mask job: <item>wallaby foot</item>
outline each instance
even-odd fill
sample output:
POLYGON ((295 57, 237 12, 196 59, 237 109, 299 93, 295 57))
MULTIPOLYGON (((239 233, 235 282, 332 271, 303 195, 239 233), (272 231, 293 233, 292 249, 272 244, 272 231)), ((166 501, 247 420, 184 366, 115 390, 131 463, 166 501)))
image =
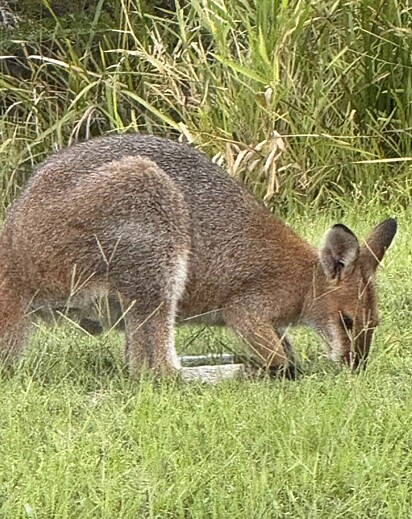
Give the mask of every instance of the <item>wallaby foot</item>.
POLYGON ((94 336, 102 334, 106 330, 114 329, 124 331, 125 327, 123 316, 123 310, 121 301, 116 297, 106 297, 94 302, 86 311, 84 310, 79 312, 79 326, 85 331, 94 336))
POLYGON ((289 380, 296 380, 301 373, 303 372, 298 355, 296 353, 288 337, 283 333, 277 332, 282 344, 283 348, 288 359, 288 365, 286 368, 282 367, 280 368, 276 366, 274 367, 269 367, 268 370, 269 375, 276 378, 283 377, 289 380))
POLYGON ((292 347, 289 341, 284 337, 281 338, 274 328, 271 323, 258 315, 244 312, 236 306, 225 312, 225 321, 246 343, 260 364, 271 373, 283 373, 292 375, 293 369, 294 356, 292 347))
POLYGON ((132 307, 127 310, 124 318, 126 334, 126 360, 130 368, 133 373, 138 373, 143 369, 149 369, 155 373, 164 374, 171 374, 178 373, 180 369, 180 362, 174 346, 174 316, 167 304, 161 303, 149 314, 145 314, 132 307))
POLYGON ((79 325, 82 329, 92 336, 96 336, 102 334, 104 330, 103 327, 99 321, 95 320, 85 317, 80 320, 79 325))

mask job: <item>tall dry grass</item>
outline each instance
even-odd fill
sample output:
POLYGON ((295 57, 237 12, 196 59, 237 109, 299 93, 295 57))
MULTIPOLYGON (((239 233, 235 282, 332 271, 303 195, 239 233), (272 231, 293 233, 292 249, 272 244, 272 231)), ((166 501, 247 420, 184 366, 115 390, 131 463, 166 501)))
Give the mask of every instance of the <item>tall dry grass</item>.
POLYGON ((267 202, 295 209, 302 204, 339 205, 369 200, 386 201, 394 206, 409 203, 411 191, 411 134, 412 90, 411 86, 412 14, 407 0, 373 0, 350 2, 255 0, 193 0, 177 5, 175 12, 155 12, 139 0, 121 0, 108 21, 102 0, 98 1, 93 18, 50 18, 44 23, 3 34, 2 72, 0 76, 2 201, 5 207, 20 189, 32 166, 52 151, 74 141, 112 131, 152 132, 192 141, 242 179, 267 202))

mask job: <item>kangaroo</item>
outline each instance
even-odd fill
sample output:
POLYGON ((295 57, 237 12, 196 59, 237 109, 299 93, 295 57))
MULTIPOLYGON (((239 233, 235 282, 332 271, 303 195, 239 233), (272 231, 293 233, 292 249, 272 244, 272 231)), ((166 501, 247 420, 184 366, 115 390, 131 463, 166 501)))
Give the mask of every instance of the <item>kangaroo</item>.
POLYGON ((283 335, 287 327, 300 324, 312 327, 326 343, 330 358, 356 367, 365 363, 378 320, 375 280, 377 268, 397 231, 396 221, 388 218, 373 229, 363 245, 344 224, 337 224, 328 231, 320 251, 308 244, 255 199, 248 191, 202 153, 185 144, 147 135, 132 134, 95 138, 75 145, 53 155, 38 167, 25 189, 9 209, 0 239, 0 351, 6 362, 18 358, 28 340, 34 315, 44 317, 62 309, 79 314, 80 325, 96 334, 106 322, 98 320, 89 309, 101 298, 107 298, 113 318, 108 323, 124 324, 126 339, 126 359, 132 370, 138 372, 144 366, 158 372, 174 372, 181 369, 173 340, 175 324, 200 322, 231 327, 243 340, 268 371, 293 370, 294 356, 289 340, 283 335))

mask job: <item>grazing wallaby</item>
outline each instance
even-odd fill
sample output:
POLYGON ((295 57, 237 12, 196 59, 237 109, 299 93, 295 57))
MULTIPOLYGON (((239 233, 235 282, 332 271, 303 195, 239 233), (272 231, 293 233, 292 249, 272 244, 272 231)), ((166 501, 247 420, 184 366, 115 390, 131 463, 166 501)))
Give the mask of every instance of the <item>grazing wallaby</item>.
POLYGON ((9 210, 0 240, 0 353, 11 360, 21 352, 28 337, 33 312, 45 315, 58 309, 79 314, 82 326, 98 333, 101 325, 87 313, 98 298, 107 297, 114 317, 109 324, 123 318, 127 338, 126 357, 134 371, 144 365, 159 371, 179 370, 179 360, 174 349, 173 330, 175 322, 202 322, 229 326, 242 337, 262 364, 271 369, 290 368, 293 357, 290 345, 282 333, 289 325, 306 324, 315 329, 327 343, 331 359, 343 359, 353 367, 366 359, 374 330, 378 323, 375 281, 376 270, 396 232, 396 220, 389 219, 375 227, 362 245, 346 226, 339 224, 331 228, 320 251, 309 245, 261 205, 241 186, 203 154, 186 145, 152 136, 124 135, 93 139, 76 145, 52 156, 38 168, 22 194, 9 210))

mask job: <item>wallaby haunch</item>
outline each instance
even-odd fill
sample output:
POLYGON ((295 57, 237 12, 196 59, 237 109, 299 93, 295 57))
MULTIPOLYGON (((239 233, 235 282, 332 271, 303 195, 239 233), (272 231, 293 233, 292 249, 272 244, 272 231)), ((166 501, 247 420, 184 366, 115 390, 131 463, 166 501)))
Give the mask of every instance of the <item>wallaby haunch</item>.
POLYGON ((21 353, 29 336, 33 315, 47 316, 58 310, 78 315, 83 328, 98 332, 101 325, 89 311, 98 299, 106 298, 111 313, 106 323, 110 326, 123 320, 126 334, 126 357, 133 371, 145 366, 158 371, 174 371, 180 368, 174 345, 174 324, 191 321, 230 326, 245 341, 262 364, 271 369, 290 368, 293 357, 291 346, 283 334, 288 325, 305 324, 315 329, 326 342, 332 359, 343 359, 354 367, 366 359, 374 330, 378 323, 375 281, 376 270, 396 232, 396 221, 390 218, 375 227, 362 245, 346 226, 339 224, 329 229, 321 251, 312 247, 276 218, 238 183, 200 152, 186 145, 152 136, 125 135, 97 138, 78 144, 52 156, 38 168, 22 194, 9 209, 0 240, 0 352, 5 360, 11 360, 21 353))

